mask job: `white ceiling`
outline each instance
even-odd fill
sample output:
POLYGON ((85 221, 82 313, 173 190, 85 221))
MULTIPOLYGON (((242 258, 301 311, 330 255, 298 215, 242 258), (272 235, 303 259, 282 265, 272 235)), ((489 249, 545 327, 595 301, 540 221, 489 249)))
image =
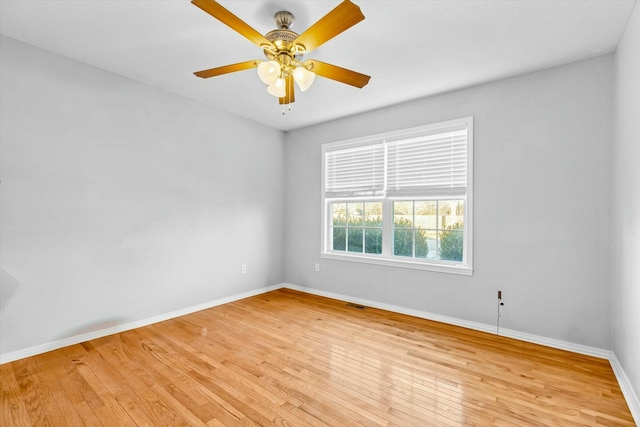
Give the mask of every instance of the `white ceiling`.
MULTIPOLYGON (((306 56, 370 75, 370 82, 363 90, 318 77, 308 92, 296 93, 296 102, 284 117, 276 99, 267 93, 253 69, 207 79, 192 76, 195 71, 263 57, 261 50, 243 37, 185 0, 0 0, 0 34, 37 46, 155 87, 179 94, 281 130, 289 130, 418 98, 608 53, 614 51, 636 0, 352 0, 361 8, 366 19, 306 56)), ((300 33, 341 2, 337 0, 219 0, 221 4, 263 34, 275 28, 273 14, 279 10, 290 10, 296 17, 292 30, 300 33)))

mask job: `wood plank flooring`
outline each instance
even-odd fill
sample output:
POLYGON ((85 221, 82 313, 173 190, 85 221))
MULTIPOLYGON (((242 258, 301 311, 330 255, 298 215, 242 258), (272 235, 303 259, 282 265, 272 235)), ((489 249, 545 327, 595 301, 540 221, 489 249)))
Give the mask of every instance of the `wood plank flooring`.
POLYGON ((635 425, 608 361, 376 309, 359 310, 338 301, 283 289, 170 320, 1 365, 1 426, 49 425, 54 426, 257 426, 545 426, 630 426, 635 425))

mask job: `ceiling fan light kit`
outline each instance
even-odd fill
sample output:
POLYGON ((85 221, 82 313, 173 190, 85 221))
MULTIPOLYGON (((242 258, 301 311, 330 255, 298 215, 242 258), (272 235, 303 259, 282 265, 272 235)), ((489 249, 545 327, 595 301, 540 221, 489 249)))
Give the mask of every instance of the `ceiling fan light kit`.
POLYGON ((264 61, 260 62, 257 68, 258 74, 263 83, 270 85, 276 81, 280 76, 281 72, 281 68, 279 63, 275 61, 264 61))
POLYGON ((194 72, 197 77, 206 78, 257 67, 259 79, 267 86, 267 92, 279 99, 279 104, 290 104, 295 102, 294 81, 302 92, 306 91, 313 83, 317 75, 360 88, 364 87, 369 81, 369 76, 316 60, 300 61, 303 54, 308 53, 364 19, 361 9, 349 0, 345 0, 300 35, 289 29, 295 17, 289 11, 279 11, 274 16, 277 28, 263 36, 243 21, 214 0, 192 0, 192 3, 245 37, 262 49, 268 61, 255 60, 194 72))
POLYGON ((277 78, 273 83, 269 84, 267 88, 267 92, 276 97, 281 98, 286 96, 286 82, 284 78, 277 78))
POLYGON ((293 70, 293 77, 302 92, 306 91, 312 84, 315 79, 316 74, 310 71, 303 67, 298 67, 293 70))

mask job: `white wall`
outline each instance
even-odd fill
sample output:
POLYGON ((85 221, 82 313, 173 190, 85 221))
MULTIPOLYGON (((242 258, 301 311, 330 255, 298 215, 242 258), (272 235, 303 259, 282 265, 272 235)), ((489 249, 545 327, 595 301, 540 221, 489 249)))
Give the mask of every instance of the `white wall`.
POLYGON ((0 254, 3 273, 3 304, 0 309, 0 355, 87 332, 103 329, 282 282, 283 133, 168 93, 3 37, 0 48, 1 238, 0 254), (247 274, 241 274, 241 264, 247 264, 247 274))
POLYGON ((496 324, 496 291, 501 288, 506 306, 501 326, 517 331, 602 349, 610 349, 610 208, 613 75, 613 58, 610 55, 416 101, 287 133, 285 139, 285 282, 315 289, 490 325, 496 324), (330 260, 320 258, 320 209, 321 143, 328 142, 441 121, 474 115, 475 223, 474 273, 472 277, 330 260), (314 272, 315 262, 321 262, 321 272, 314 272))
MULTIPOLYGON (((613 195, 612 199, 613 213, 612 221, 613 229, 612 262, 612 349, 623 368, 636 394, 640 398, 640 139, 638 131, 640 116, 640 8, 637 3, 615 54, 615 118, 613 154, 613 195)), ((636 411, 640 410, 640 406, 636 406, 636 411)))

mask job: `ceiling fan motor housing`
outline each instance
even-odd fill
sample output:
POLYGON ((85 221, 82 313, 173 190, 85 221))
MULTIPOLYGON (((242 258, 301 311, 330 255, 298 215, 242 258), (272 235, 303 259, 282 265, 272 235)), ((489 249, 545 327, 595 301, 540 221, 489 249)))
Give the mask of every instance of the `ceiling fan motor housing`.
POLYGON ((276 23, 277 29, 271 31, 265 34, 265 38, 271 42, 276 46, 277 51, 266 49, 264 51, 266 57, 272 60, 283 54, 285 54, 291 58, 295 58, 300 53, 298 48, 293 45, 293 41, 299 37, 299 34, 289 29, 293 25, 294 15, 287 11, 279 11, 274 16, 276 23))

